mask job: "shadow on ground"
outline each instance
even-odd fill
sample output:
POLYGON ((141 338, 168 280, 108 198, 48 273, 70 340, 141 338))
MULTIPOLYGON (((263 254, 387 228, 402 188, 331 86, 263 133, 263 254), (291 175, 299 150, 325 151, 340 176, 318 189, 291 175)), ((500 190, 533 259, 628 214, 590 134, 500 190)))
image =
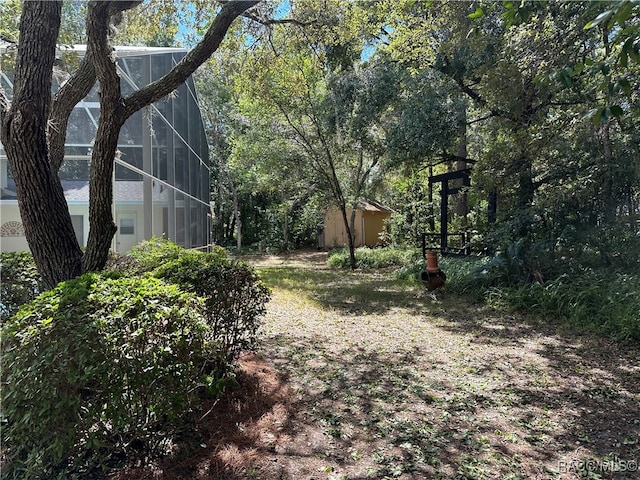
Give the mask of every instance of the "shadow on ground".
POLYGON ((324 314, 318 315, 305 305, 298 311, 279 311, 259 349, 264 355, 243 358, 239 388, 230 393, 205 416, 183 450, 157 468, 126 472, 119 479, 283 480, 446 479, 638 479, 637 463, 640 458, 640 349, 635 345, 620 345, 605 338, 574 335, 545 320, 498 313, 450 296, 434 302, 418 291, 389 281, 384 275, 301 268, 285 265, 260 267, 269 285, 312 300, 324 314), (358 331, 337 331, 335 325, 353 326, 363 323, 358 331), (379 336, 386 327, 392 334, 379 336))
MULTIPOLYGON (((488 375, 501 365, 508 365, 516 378, 519 371, 528 371, 528 383, 512 380, 502 386, 517 395, 521 405, 544 406, 547 411, 562 410, 566 425, 564 432, 555 434, 558 445, 572 446, 584 452, 583 462, 576 462, 582 467, 604 464, 603 472, 595 472, 594 479, 599 473, 604 478, 640 478, 638 472, 624 471, 626 465, 636 469, 640 460, 640 351, 638 344, 620 343, 600 335, 575 334, 553 320, 495 313, 487 310, 484 315, 465 315, 459 309, 446 313, 440 327, 454 334, 469 335, 473 344, 489 347, 496 345, 510 347, 514 350, 527 351, 538 358, 536 362, 496 356, 484 364, 484 374, 488 375), (616 472, 606 471, 611 468, 621 470, 616 472)), ((585 470, 581 473, 586 477, 589 472, 585 470)))
POLYGON ((247 354, 240 359, 236 386, 232 388, 218 401, 205 403, 198 416, 195 429, 186 433, 172 455, 158 462, 143 466, 123 469, 110 476, 110 480, 148 480, 152 479, 173 480, 227 480, 279 478, 279 469, 268 460, 274 453, 277 439, 290 428, 290 404, 291 394, 284 376, 275 370, 269 362, 258 355, 247 354))
MULTIPOLYGON (((635 471, 624 471, 625 461, 633 468, 640 457, 638 442, 640 435, 638 383, 595 353, 596 347, 588 352, 577 350, 567 357, 563 350, 570 345, 558 343, 520 357, 502 353, 475 354, 451 363, 436 363, 419 348, 381 354, 371 349, 360 348, 336 351, 325 347, 327 339, 321 336, 294 340, 286 334, 270 339, 268 349, 277 366, 294 378, 297 391, 294 420, 295 432, 279 450, 279 454, 289 458, 283 464, 310 463, 320 470, 323 465, 349 479, 370 478, 537 478, 600 478, 637 479, 635 471)), ((310 468, 288 478, 315 478, 310 468)))
MULTIPOLYGON (((451 296, 434 302, 421 292, 372 272, 334 272, 287 267, 262 269, 269 284, 313 299, 321 308, 334 311, 336 315, 356 319, 371 315, 385 315, 402 308, 407 313, 402 322, 424 322, 425 337, 422 342, 407 342, 406 347, 382 353, 371 347, 336 347, 341 342, 328 334, 296 336, 285 331, 268 339, 264 347, 276 364, 293 379, 298 396, 294 426, 306 441, 283 446, 280 453, 291 457, 290 464, 301 458, 322 458, 337 478, 537 478, 591 478, 636 479, 640 454, 640 350, 637 345, 623 345, 599 336, 577 335, 546 319, 499 313, 451 296), (451 345, 430 345, 449 341, 451 345)), ((395 331, 421 328, 410 325, 394 325, 395 331)))

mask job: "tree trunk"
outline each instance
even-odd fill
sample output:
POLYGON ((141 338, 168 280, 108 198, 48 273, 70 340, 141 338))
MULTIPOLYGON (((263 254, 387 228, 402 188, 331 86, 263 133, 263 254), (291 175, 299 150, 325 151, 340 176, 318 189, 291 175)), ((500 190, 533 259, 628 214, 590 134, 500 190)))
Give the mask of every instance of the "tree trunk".
MULTIPOLYGON (((429 183, 428 189, 428 193, 429 213, 430 213, 428 222, 429 228, 430 233, 435 233, 435 215, 436 217, 435 208, 433 202, 433 184, 429 183)), ((429 165, 429 177, 433 177, 433 166, 429 165)), ((421 233, 423 232, 418 232, 421 233)))
POLYGON ((120 81, 109 41, 109 31, 110 9, 109 3, 95 3, 90 5, 87 18, 88 47, 94 55, 96 76, 100 84, 100 116, 92 153, 90 177, 89 219, 90 227, 86 251, 83 260, 84 271, 102 270, 107 261, 113 237, 117 230, 113 217, 113 175, 119 135, 120 130, 126 119, 122 103, 120 81))
POLYGON ((598 195, 601 200, 603 215, 604 224, 610 224, 614 222, 615 218, 616 203, 614 198, 612 172, 613 156, 611 148, 610 129, 610 125, 607 121, 599 129, 598 136, 602 146, 602 154, 599 160, 599 168, 600 178, 598 195))
POLYGON ((522 158, 519 160, 518 181, 518 207, 523 210, 528 210, 532 207, 535 192, 535 188, 532 177, 531 162, 529 158, 522 158))
POLYGON ((350 267, 353 271, 357 267, 355 255, 355 248, 353 234, 352 230, 350 225, 351 223, 348 217, 346 209, 346 205, 343 201, 339 206, 342 215, 343 221, 347 235, 349 251, 350 259, 350 267))
POLYGON ((242 233, 240 211, 238 201, 238 197, 236 189, 234 185, 232 192, 233 198, 233 215, 236 232, 236 246, 239 252, 242 245, 242 233))
POLYGON ((23 10, 20 22, 20 38, 17 55, 12 103, 2 120, 2 140, 15 181, 18 203, 27 241, 46 287, 51 288, 61 281, 75 277, 82 272, 82 254, 75 235, 61 183, 50 163, 46 132, 51 96, 51 74, 55 57, 62 2, 23 2, 23 10))
POLYGON ((522 216, 518 223, 519 227, 515 233, 517 238, 524 238, 530 233, 533 221, 532 212, 532 208, 535 191, 535 186, 533 182, 531 159, 524 156, 518 160, 518 200, 517 198, 518 214, 522 216))
MULTIPOLYGON (((462 218, 461 225, 463 230, 466 230, 467 226, 468 206, 468 196, 466 190, 461 190, 456 196, 456 214, 462 218)), ((466 114, 465 113, 464 119, 458 131, 458 145, 456 155, 460 158, 467 158, 466 114)), ((457 160, 455 167, 457 171, 466 169, 468 165, 465 160, 457 160)), ((458 178, 455 182, 455 187, 463 189, 463 180, 458 178)))
POLYGON ((285 251, 289 251, 289 244, 290 246, 289 237, 289 230, 288 221, 290 210, 288 206, 289 205, 286 205, 284 210, 283 219, 283 243, 285 251))

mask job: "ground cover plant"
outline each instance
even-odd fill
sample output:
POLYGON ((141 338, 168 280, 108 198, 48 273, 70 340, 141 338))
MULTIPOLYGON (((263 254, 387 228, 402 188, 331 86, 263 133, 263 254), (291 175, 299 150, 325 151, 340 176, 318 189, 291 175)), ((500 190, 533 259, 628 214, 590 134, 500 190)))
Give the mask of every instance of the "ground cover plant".
MULTIPOLYGON (((376 269, 388 267, 401 267, 416 263, 420 261, 422 256, 419 249, 415 249, 395 247, 378 248, 360 247, 355 250, 356 258, 356 268, 376 269)), ((328 264, 333 267, 340 268, 350 268, 349 257, 349 251, 344 248, 332 250, 328 258, 328 264)))
POLYGON ((640 395, 640 351, 635 344, 620 344, 605 336, 581 334, 561 328, 562 324, 552 318, 500 311, 445 291, 434 302, 418 285, 392 279, 388 270, 353 271, 329 268, 322 252, 306 252, 280 256, 250 257, 272 293, 257 355, 243 358, 239 376, 243 381, 241 389, 229 392, 198 427, 203 446, 151 468, 124 471, 118 480, 146 478, 181 479, 316 479, 320 480, 445 479, 636 479, 640 453, 640 422, 636 411, 640 395))
MULTIPOLYGON (((563 322, 567 327, 584 332, 605 333, 619 340, 640 340, 640 294, 640 276, 637 272, 635 255, 620 255, 621 247, 603 249, 609 253, 609 257, 595 256, 593 246, 584 245, 585 252, 577 252, 574 244, 572 253, 562 250, 552 251, 545 241, 532 246, 526 246, 524 239, 506 247, 494 256, 440 257, 440 268, 447 273, 446 289, 450 292, 484 302, 500 311, 517 311, 550 317, 563 322)), ((394 267, 392 277, 417 283, 426 265, 418 249, 384 248, 373 249, 364 247, 356 250, 356 262, 362 268, 394 267)), ((339 268, 348 268, 345 251, 338 250, 330 253, 327 264, 339 268)), ((623 244, 634 252, 638 250, 637 241, 623 244)))

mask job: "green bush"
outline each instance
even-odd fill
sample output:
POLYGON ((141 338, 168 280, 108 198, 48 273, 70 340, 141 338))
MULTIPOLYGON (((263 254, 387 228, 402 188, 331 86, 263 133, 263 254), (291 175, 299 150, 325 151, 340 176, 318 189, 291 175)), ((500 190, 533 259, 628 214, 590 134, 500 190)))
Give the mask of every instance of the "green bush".
POLYGON ((214 342, 220 356, 218 366, 222 370, 237 358, 242 351, 254 349, 261 318, 264 314, 269 297, 269 290, 260 281, 253 268, 243 263, 224 256, 219 252, 211 253, 204 253, 192 251, 184 251, 179 257, 163 264, 154 271, 153 275, 170 282, 178 284, 185 290, 190 291, 204 298, 206 309, 205 314, 210 330, 210 340, 214 342))
POLYGON ((172 439, 189 424, 190 414, 200 389, 211 381, 210 370, 218 352, 208 340, 210 330, 204 319, 204 300, 155 278, 117 278, 113 275, 86 274, 76 279, 59 284, 54 290, 43 293, 23 308, 3 327, 2 382, 3 447, 9 461, 6 475, 15 478, 94 478, 102 469, 123 463, 124 459, 144 458, 162 453, 172 439))
POLYGON ((4 322, 18 311, 19 307, 35 298, 42 289, 42 283, 41 278, 36 268, 35 263, 31 254, 27 252, 5 252, 0 255, 0 321, 4 322))
MULTIPOLYGON (((450 293, 460 295, 466 295, 476 300, 483 300, 487 289, 485 284, 473 281, 474 272, 481 268, 488 261, 483 257, 473 257, 439 256, 439 266, 446 275, 446 290, 450 293)), ((426 261, 422 258, 418 258, 411 263, 399 268, 391 274, 396 279, 413 281, 417 284, 421 284, 421 273, 426 269, 426 261)))
MULTIPOLYGON (((179 258, 186 253, 195 251, 186 249, 162 237, 153 237, 152 239, 142 242, 135 246, 125 255, 114 254, 109 260, 107 267, 108 268, 117 270, 127 275, 141 275, 146 272, 150 272, 163 265, 179 258)), ((212 251, 207 254, 222 260, 227 258, 226 250, 222 247, 218 246, 212 246, 212 251)))
POLYGON ((265 312, 270 293, 259 279, 253 268, 244 263, 230 258, 223 247, 214 247, 212 252, 206 253, 184 249, 165 239, 155 238, 133 248, 129 255, 118 259, 112 263, 114 268, 126 275, 139 275, 145 273, 172 283, 180 285, 182 289, 203 297, 206 307, 204 315, 210 328, 209 338, 216 346, 218 357, 216 364, 218 375, 222 378, 232 367, 232 363, 242 351, 254 349, 261 318, 265 312))
POLYGON ((544 284, 535 283, 511 288, 491 288, 487 294, 489 304, 502 309, 517 310, 552 316, 559 319, 569 326, 579 331, 589 331, 607 334, 619 340, 640 340, 640 295, 640 277, 632 275, 612 272, 603 269, 595 271, 591 270, 572 275, 564 275, 544 284))

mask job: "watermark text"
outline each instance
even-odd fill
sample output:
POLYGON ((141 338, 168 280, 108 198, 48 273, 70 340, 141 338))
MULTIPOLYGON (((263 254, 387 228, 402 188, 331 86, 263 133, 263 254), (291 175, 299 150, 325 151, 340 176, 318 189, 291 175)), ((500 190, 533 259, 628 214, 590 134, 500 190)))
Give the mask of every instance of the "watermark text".
POLYGON ((624 472, 638 472, 638 459, 627 460, 616 458, 607 460, 586 459, 578 460, 559 460, 558 465, 559 473, 577 473, 596 472, 601 473, 624 472))

